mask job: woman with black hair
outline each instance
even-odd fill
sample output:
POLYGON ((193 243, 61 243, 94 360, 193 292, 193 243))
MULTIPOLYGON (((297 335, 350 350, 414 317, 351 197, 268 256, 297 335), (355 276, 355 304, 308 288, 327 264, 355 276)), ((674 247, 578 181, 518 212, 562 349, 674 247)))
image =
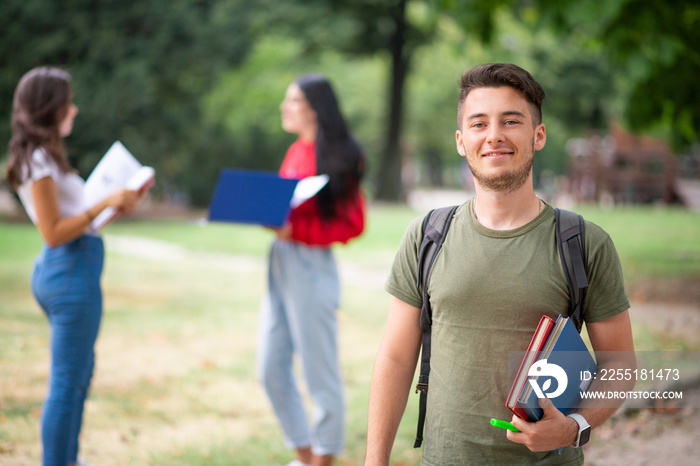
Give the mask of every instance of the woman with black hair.
POLYGON ((282 177, 300 178, 327 173, 330 181, 317 195, 293 210, 286 225, 276 231, 277 236, 270 253, 268 293, 262 304, 258 363, 260 377, 284 433, 287 445, 296 450, 297 459, 289 465, 329 465, 344 446, 344 405, 338 353, 336 311, 339 304, 340 286, 336 264, 330 246, 334 243, 344 243, 361 234, 364 228, 364 205, 360 185, 365 160, 360 147, 347 128, 334 93, 326 78, 316 73, 300 77, 288 87, 281 109, 283 130, 299 136, 288 150, 279 172, 282 177), (292 371, 292 360, 295 353, 301 357, 307 389, 315 405, 314 424, 309 426, 300 394, 292 371))
POLYGON ((44 466, 87 465, 77 457, 84 405, 94 368, 94 349, 102 313, 102 294, 100 282, 104 256, 103 241, 91 223, 105 208, 110 207, 126 214, 134 209, 145 192, 121 189, 91 207, 85 205, 83 180, 71 167, 67 159, 64 138, 71 134, 78 108, 73 104, 70 74, 58 68, 40 67, 27 72, 21 79, 15 91, 12 116, 12 138, 9 145, 10 158, 7 168, 8 180, 17 193, 29 217, 37 227, 45 243, 35 262, 31 283, 33 294, 47 317, 51 328, 49 389, 42 409, 41 430, 44 466))

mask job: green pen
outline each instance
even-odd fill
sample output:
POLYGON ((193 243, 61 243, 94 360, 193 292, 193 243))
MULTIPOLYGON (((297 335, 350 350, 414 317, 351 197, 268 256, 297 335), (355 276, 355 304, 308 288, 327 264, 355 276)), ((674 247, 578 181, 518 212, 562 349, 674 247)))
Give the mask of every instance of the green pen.
POLYGON ((520 430, 513 426, 513 424, 509 422, 500 420, 498 419, 492 418, 490 421, 491 425, 497 427, 513 431, 514 432, 521 432, 520 430))

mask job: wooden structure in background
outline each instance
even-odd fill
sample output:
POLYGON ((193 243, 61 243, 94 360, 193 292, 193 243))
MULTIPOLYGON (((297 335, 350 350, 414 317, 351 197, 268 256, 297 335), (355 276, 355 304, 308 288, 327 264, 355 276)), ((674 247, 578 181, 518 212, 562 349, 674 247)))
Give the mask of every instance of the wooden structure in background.
POLYGON ((679 202, 675 184, 676 176, 676 159, 664 141, 629 134, 614 124, 607 135, 592 134, 587 138, 573 139, 566 145, 569 156, 569 173, 571 193, 575 202, 600 202, 620 204, 649 203, 661 202, 668 204, 679 202))

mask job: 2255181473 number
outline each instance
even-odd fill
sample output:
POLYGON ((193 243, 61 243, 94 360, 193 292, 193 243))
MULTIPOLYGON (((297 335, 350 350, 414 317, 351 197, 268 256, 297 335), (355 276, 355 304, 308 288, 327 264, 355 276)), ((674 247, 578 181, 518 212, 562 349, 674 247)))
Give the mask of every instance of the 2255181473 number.
POLYGON ((679 369, 609 369, 601 368, 592 378, 604 381, 610 381, 633 380, 641 381, 652 380, 679 380, 680 376, 679 369))

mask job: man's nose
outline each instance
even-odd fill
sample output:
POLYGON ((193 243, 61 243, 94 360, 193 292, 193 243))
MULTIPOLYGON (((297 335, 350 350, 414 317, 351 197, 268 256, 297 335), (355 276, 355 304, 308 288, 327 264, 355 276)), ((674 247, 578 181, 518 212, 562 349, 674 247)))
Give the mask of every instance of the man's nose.
POLYGON ((489 130, 487 136, 487 142, 490 144, 500 143, 504 140, 502 132, 502 129, 500 125, 490 125, 489 130))

